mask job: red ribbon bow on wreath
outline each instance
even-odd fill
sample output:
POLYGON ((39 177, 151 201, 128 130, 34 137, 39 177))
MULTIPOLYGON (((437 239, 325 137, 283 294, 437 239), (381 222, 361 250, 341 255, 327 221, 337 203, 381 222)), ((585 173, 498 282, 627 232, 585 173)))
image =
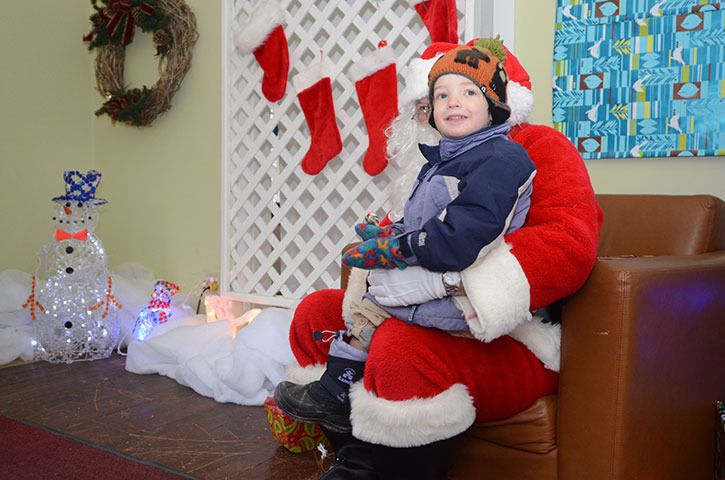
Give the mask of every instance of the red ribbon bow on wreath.
POLYGON ((155 13, 155 9, 152 3, 144 0, 108 0, 106 8, 98 10, 98 13, 91 17, 94 27, 90 33, 83 37, 83 40, 89 42, 103 31, 107 32, 109 38, 115 38, 120 28, 124 30, 121 38, 121 45, 125 47, 133 40, 135 25, 135 16, 136 12, 152 17, 155 13))
POLYGON ((111 19, 107 26, 111 39, 115 36, 119 28, 123 26, 124 30, 122 38, 122 45, 126 47, 133 39, 135 26, 134 21, 133 11, 137 9, 144 14, 151 16, 154 14, 154 7, 147 2, 134 2, 127 0, 110 0, 108 4, 108 10, 112 15, 111 19))

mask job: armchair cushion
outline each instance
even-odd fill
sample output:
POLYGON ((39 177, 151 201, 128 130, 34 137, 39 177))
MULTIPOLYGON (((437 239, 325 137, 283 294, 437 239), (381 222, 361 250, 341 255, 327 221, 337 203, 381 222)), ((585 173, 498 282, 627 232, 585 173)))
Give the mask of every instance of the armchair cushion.
POLYGON ((501 421, 474 424, 462 440, 456 457, 455 466, 450 478, 456 480, 496 480, 505 479, 528 480, 553 480, 557 478, 556 421, 556 395, 549 395, 538 400, 523 412, 501 421))
POLYGON ((605 213, 599 244, 598 255, 611 257, 618 256, 668 255, 691 255, 725 249, 725 203, 712 195, 597 195, 597 200, 605 213))

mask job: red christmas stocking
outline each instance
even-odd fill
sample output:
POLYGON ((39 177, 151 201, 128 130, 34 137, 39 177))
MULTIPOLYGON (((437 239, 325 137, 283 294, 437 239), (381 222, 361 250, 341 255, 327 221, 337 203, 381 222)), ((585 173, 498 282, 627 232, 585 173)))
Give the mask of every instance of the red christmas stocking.
POLYGON ((385 42, 381 42, 379 49, 365 56, 350 69, 349 74, 350 79, 354 81, 369 138, 369 146, 363 161, 363 168, 369 175, 374 176, 382 172, 387 164, 385 131, 397 114, 397 77, 394 53, 391 47, 386 46, 385 42))
POLYGON ((331 66, 328 60, 324 59, 294 77, 293 82, 303 112, 311 134, 311 144, 302 162, 302 168, 305 173, 312 175, 318 174, 332 158, 339 154, 342 149, 342 143, 336 120, 332 94, 331 79, 331 66))
POLYGON ((419 0, 414 2, 414 7, 418 13, 429 32, 432 42, 444 42, 458 44, 458 38, 457 27, 458 23, 456 3, 455 0, 419 0))
POLYGON ((252 52, 263 71, 262 90, 264 96, 271 102, 275 102, 281 99, 285 93, 289 68, 289 57, 287 40, 283 27, 285 14, 279 4, 270 0, 262 0, 250 15, 250 20, 236 36, 235 42, 242 55, 252 52))

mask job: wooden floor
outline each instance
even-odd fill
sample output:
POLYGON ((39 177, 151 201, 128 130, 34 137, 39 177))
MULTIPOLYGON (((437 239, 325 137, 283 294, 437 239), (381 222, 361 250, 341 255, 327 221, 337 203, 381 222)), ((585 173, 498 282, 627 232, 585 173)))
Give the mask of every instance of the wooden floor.
POLYGON ((202 396, 170 379, 157 375, 135 375, 124 370, 125 357, 115 356, 105 360, 58 365, 40 362, 0 369, 0 414, 14 419, 31 421, 119 452, 150 461, 197 478, 210 479, 232 478, 249 480, 266 479, 308 480, 320 478, 321 472, 315 453, 291 454, 273 438, 267 425, 263 407, 246 407, 233 404, 222 404, 202 396))

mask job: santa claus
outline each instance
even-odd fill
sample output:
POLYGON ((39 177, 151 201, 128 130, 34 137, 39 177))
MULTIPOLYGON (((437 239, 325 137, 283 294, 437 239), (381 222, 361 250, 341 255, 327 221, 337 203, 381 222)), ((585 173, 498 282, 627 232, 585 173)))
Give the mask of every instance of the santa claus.
MULTIPOLYGON (((594 264, 602 217, 583 161, 571 142, 555 129, 525 123, 534 105, 528 73, 509 51, 504 65, 509 77, 507 96, 512 112, 510 138, 525 147, 537 170, 525 226, 505 236, 506 242, 451 279, 419 267, 369 273, 354 269, 347 290, 322 290, 309 295, 298 305, 290 331, 290 344, 299 365, 288 370, 291 382, 280 383, 274 395, 281 408, 296 419, 320 423, 325 427, 337 451, 338 462, 323 478, 365 478, 426 479, 443 478, 451 464, 453 439, 477 421, 491 421, 509 417, 527 408, 539 397, 556 392, 558 382, 560 330, 553 305, 582 286, 594 264), (380 303, 390 307, 417 304, 447 295, 458 280, 472 309, 466 317, 471 335, 467 339, 430 326, 388 318, 376 329, 366 358, 351 356, 337 332, 344 331, 350 304, 369 290, 380 303)), ((407 70, 405 91, 400 95, 400 114, 390 129, 388 152, 394 170, 389 219, 398 220, 414 178, 423 160, 417 150, 417 143, 436 143, 436 132, 427 127, 427 75, 438 54, 456 46, 451 44, 434 44, 407 70)))

